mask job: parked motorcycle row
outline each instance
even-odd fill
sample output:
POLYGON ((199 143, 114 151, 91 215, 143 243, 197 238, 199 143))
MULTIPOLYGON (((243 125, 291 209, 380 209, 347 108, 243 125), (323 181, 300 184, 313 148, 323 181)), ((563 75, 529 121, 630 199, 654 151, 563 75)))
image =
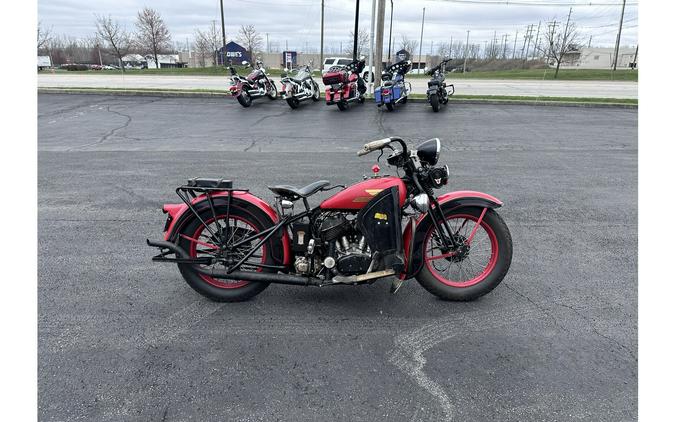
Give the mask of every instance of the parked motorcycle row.
MULTIPOLYGON (((362 74, 365 67, 365 58, 360 58, 344 66, 333 66, 321 77, 325 88, 325 97, 326 105, 336 105, 340 111, 347 110, 352 103, 364 104, 367 87, 362 74)), ((244 107, 250 107, 254 99, 266 96, 271 100, 275 100, 279 94, 274 81, 269 78, 262 61, 256 61, 253 66, 245 61, 244 66, 253 68, 246 77, 241 77, 230 63, 229 69, 231 74, 230 93, 244 107)), ((374 99, 378 107, 385 106, 387 110, 392 111, 399 105, 406 103, 411 91, 411 84, 405 81, 405 76, 412 68, 412 61, 402 60, 389 66, 382 72, 381 83, 374 89, 374 99)), ((309 64, 290 71, 285 69, 286 75, 281 78, 281 96, 291 108, 296 109, 302 102, 310 99, 314 102, 320 101, 320 87, 312 76, 312 69, 309 64)), ((444 83, 446 66, 451 59, 446 58, 438 65, 426 72, 432 78, 428 81, 427 100, 434 112, 438 112, 441 104, 447 104, 449 96, 454 95, 454 85, 444 83)))

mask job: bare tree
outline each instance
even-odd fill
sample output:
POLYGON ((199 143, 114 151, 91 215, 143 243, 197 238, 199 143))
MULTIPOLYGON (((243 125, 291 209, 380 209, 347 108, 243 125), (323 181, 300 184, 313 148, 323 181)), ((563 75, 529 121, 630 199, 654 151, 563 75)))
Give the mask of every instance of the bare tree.
POLYGON ((437 51, 437 55, 441 57, 442 58, 446 56, 450 57, 451 53, 451 47, 449 43, 445 42, 441 42, 438 44, 437 51))
POLYGON ((560 66, 565 61, 570 61, 569 53, 578 49, 578 44, 579 34, 575 24, 576 23, 570 22, 570 15, 568 15, 567 22, 562 32, 546 31, 544 34, 544 39, 543 46, 537 48, 541 51, 556 63, 556 70, 553 78, 557 78, 560 66))
POLYGON ((42 22, 38 22, 37 33, 37 49, 39 50, 43 49, 47 47, 52 37, 52 30, 49 28, 42 28, 42 22))
POLYGON ((170 46, 171 38, 169 31, 159 12, 151 8, 145 7, 137 15, 136 27, 138 31, 137 36, 137 40, 140 46, 153 54, 156 68, 159 68, 158 53, 170 46))
MULTIPOLYGON (((357 59, 363 55, 367 55, 369 52, 369 44, 370 40, 368 31, 364 29, 360 29, 358 34, 357 41, 357 53, 356 55, 357 59)), ((353 47, 354 33, 352 29, 349 35, 349 40, 347 43, 347 47, 344 51, 345 55, 353 58, 353 47)))
POLYGON ((221 34, 216 26, 215 21, 212 21, 211 25, 205 32, 198 29, 195 32, 195 37, 196 49, 200 55, 200 65, 205 66, 207 54, 211 57, 213 66, 217 66, 217 51, 221 46, 222 39, 221 34))
POLYGON ((262 46, 262 37, 256 30, 254 25, 242 25, 239 30, 237 40, 246 48, 249 53, 251 60, 254 60, 254 56, 258 54, 262 46))
POLYGON ((401 35, 401 40, 399 44, 399 49, 406 50, 411 56, 417 51, 419 44, 417 40, 409 38, 405 35, 401 35))
POLYGON ((118 60, 123 72, 124 72, 124 66, 122 62, 122 57, 128 53, 132 44, 130 36, 118 21, 113 21, 110 16, 96 16, 96 24, 98 37, 105 45, 108 50, 113 53, 118 60))

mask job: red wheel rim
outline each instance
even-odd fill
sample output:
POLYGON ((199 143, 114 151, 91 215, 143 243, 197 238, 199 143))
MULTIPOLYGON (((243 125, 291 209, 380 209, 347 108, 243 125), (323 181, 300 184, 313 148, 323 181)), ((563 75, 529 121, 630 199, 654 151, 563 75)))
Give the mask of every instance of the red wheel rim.
MULTIPOLYGON (((438 262, 450 262, 440 256, 447 256, 438 252, 434 252, 434 245, 429 245, 436 227, 432 227, 427 234, 424 243, 424 260, 427 268, 437 280, 448 286, 463 288, 475 285, 483 281, 493 270, 497 262, 498 256, 498 243, 493 229, 483 219, 471 243, 471 248, 468 257, 457 265, 459 275, 463 274, 467 275, 466 280, 460 280, 459 277, 452 277, 448 276, 449 271, 445 271, 438 268, 438 262), (483 247, 477 250, 483 251, 489 242, 490 253, 485 263, 477 263, 474 265, 471 261, 471 253, 474 247, 483 247), (465 269, 461 263, 466 261, 470 264, 465 269)), ((472 221, 474 224, 466 224, 459 230, 463 233, 470 233, 478 221, 478 217, 467 214, 457 214, 446 217, 446 221, 457 220, 472 221)), ((450 225, 453 232, 455 232, 455 228, 450 225)))
MULTIPOLYGON (((190 257, 204 256, 204 251, 209 250, 207 246, 212 245, 209 231, 205 229, 205 225, 201 224, 193 234, 191 238, 184 236, 190 243, 189 251, 190 257)), ((226 289, 234 289, 244 287, 251 282, 243 280, 239 281, 234 280, 218 279, 199 273, 199 276, 206 282, 214 287, 226 289)), ((230 215, 230 228, 233 232, 232 236, 237 235, 237 229, 233 228, 233 222, 240 222, 246 225, 255 233, 259 233, 260 229, 247 220, 238 216, 230 215)), ((261 249, 262 251, 262 256, 257 263, 264 263, 267 255, 267 245, 263 245, 261 249)), ((210 226, 216 219, 212 218, 204 222, 210 226)), ((217 220, 224 220, 226 215, 218 215, 217 220)), ((261 272, 262 268, 258 267, 256 271, 261 272)), ((244 227, 238 227, 240 230, 244 227)))

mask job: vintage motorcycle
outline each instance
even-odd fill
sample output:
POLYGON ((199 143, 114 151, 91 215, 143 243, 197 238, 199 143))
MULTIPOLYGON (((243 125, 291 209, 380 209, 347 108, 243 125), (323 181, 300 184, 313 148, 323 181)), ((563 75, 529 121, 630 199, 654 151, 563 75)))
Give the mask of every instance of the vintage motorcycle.
POLYGON ((312 71, 309 65, 299 67, 289 74, 289 69, 284 69, 287 75, 281 79, 282 88, 281 95, 287 102, 290 107, 294 109, 298 107, 301 102, 311 98, 315 102, 320 100, 320 89, 318 85, 312 77, 312 71))
POLYGON ((365 94, 367 89, 366 84, 361 75, 365 66, 365 58, 360 58, 343 67, 341 66, 333 66, 323 76, 323 82, 325 86, 326 105, 331 105, 336 104, 340 111, 344 111, 349 107, 349 103, 356 101, 362 104, 365 100, 365 94))
MULTIPOLYGON (((268 77, 261 61, 256 61, 252 71, 244 78, 238 75, 236 69, 230 64, 229 68, 231 76, 230 88, 229 89, 232 96, 236 98, 243 107, 249 107, 252 103, 253 99, 267 96, 272 100, 276 99, 278 92, 275 83, 268 77)), ((251 65, 246 60, 241 63, 248 68, 251 65)))
POLYGON ((405 104, 411 89, 410 83, 405 82, 404 76, 412 68, 412 62, 409 60, 404 60, 393 64, 389 66, 382 72, 381 85, 375 89, 374 93, 375 101, 378 107, 385 105, 389 111, 393 111, 397 103, 405 104))
POLYGON ((448 166, 436 166, 442 146, 438 138, 425 141, 412 151, 401 138, 392 137, 369 142, 358 152, 359 156, 378 151, 391 150, 386 163, 404 174, 400 176, 380 176, 378 165, 373 166, 374 175, 349 187, 333 186, 327 180, 320 180, 303 187, 280 185, 268 187, 276 196, 274 207, 242 188, 235 188, 230 180, 195 178, 175 190, 183 203, 163 205, 163 211, 168 215, 164 228, 164 240, 146 242, 161 251, 153 261, 176 263, 183 277, 194 290, 215 301, 229 302, 246 300, 258 294, 272 283, 306 286, 358 285, 393 276, 392 292, 396 292, 406 280, 415 277, 426 290, 443 299, 467 301, 485 295, 500 283, 508 271, 512 256, 511 236, 505 222, 495 210, 503 204, 498 198, 476 191, 457 191, 435 196, 433 191, 448 184, 448 166), (318 192, 339 188, 340 191, 312 208, 307 199, 318 192), (301 210, 293 211, 299 202, 301 210))
POLYGON ((452 59, 446 58, 433 68, 426 73, 432 76, 431 80, 428 82, 427 99, 431 106, 434 112, 438 112, 441 104, 447 104, 449 96, 454 95, 454 84, 446 85, 445 78, 446 65, 452 59))

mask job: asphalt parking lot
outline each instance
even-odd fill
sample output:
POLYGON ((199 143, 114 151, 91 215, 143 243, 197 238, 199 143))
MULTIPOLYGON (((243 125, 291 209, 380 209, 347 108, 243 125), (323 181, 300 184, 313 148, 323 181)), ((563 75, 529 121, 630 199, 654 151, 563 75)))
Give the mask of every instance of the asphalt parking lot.
POLYGON ((44 94, 38 98, 39 361, 38 398, 40 420, 245 421, 436 421, 440 420, 561 421, 573 420, 620 421, 637 419, 637 110, 513 105, 454 105, 434 115, 424 104, 409 104, 390 114, 368 103, 343 113, 319 103, 292 110, 284 103, 262 100, 245 110, 229 99, 128 97, 44 94), (504 282, 492 293, 472 303, 441 302, 412 280, 393 296, 387 280, 365 287, 304 288, 273 285, 250 302, 217 305, 199 296, 184 283, 174 265, 152 263, 146 237, 160 238, 164 220, 160 204, 177 201, 173 189, 191 176, 229 177, 268 201, 273 198, 265 186, 276 183, 301 184, 324 178, 343 184, 358 181, 374 162, 375 156, 357 157, 355 153, 363 142, 391 135, 422 140, 439 136, 445 146, 440 161, 450 165, 450 190, 473 189, 491 193, 506 202, 501 212, 511 230, 514 244, 513 264, 504 282))

